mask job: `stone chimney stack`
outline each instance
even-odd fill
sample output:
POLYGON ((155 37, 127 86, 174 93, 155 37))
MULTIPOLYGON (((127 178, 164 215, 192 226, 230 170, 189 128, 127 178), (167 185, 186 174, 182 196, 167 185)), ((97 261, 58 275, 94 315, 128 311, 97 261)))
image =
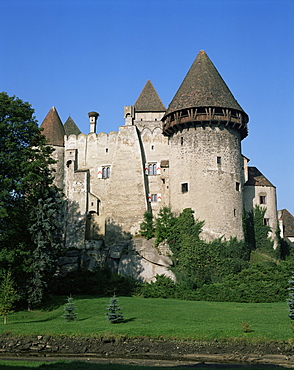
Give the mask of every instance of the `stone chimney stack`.
POLYGON ((90 133, 96 133, 96 128, 97 122, 99 115, 99 113, 92 111, 94 112, 89 112, 88 114, 90 121, 90 133))

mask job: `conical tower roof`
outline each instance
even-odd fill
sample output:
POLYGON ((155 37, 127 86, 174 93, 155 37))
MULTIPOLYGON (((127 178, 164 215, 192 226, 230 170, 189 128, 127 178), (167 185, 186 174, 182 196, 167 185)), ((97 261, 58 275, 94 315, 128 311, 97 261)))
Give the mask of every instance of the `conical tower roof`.
POLYGON ((165 135, 169 135, 168 130, 171 132, 176 128, 174 126, 192 121, 210 122, 215 121, 225 121, 235 126, 239 125, 238 129, 241 133, 241 138, 247 137, 247 127, 248 117, 247 115, 236 100, 219 73, 205 52, 202 49, 197 56, 186 76, 171 102, 162 120, 164 124, 163 130, 165 135))
POLYGON ((228 87, 204 50, 201 50, 195 60, 174 97, 170 104, 166 113, 167 114, 173 111, 182 110, 180 109, 195 107, 219 107, 237 109, 235 110, 244 111, 235 99, 228 87))
POLYGON ((53 106, 48 113, 41 125, 41 128, 43 128, 43 130, 42 134, 49 140, 49 144, 51 145, 60 146, 64 146, 64 139, 65 131, 62 123, 55 107, 53 106))
POLYGON ((137 113, 138 112, 162 112, 166 111, 166 109, 163 104, 152 84, 150 80, 148 80, 143 89, 136 102, 134 106, 137 113))
POLYGON ((73 134, 77 136, 82 133, 74 121, 71 117, 68 117, 68 118, 64 124, 65 135, 66 134, 68 136, 73 134))

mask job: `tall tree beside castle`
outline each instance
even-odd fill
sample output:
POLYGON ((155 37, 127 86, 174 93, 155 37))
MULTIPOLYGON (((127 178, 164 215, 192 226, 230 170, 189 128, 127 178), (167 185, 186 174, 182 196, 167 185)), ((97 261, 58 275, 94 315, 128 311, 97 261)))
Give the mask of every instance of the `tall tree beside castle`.
MULTIPOLYGON (((163 104, 149 79, 134 105, 126 106, 124 110, 125 125, 119 127, 118 132, 96 133, 99 113, 89 112, 90 131, 88 135, 82 134, 70 117, 63 126, 55 108, 51 109, 41 125, 55 150, 57 180, 67 197, 69 205, 66 217, 66 245, 83 250, 99 250, 102 239, 109 240, 108 248, 138 231, 147 211, 156 217, 162 208, 169 207, 176 215, 187 208, 193 209, 195 218, 204 222, 201 237, 209 241, 221 237, 243 239, 242 216, 244 207, 248 213, 257 204, 266 208, 264 221, 271 229, 274 235, 277 223, 275 187, 254 167, 249 167, 247 158, 241 154, 241 141, 248 136, 248 116, 237 101, 205 52, 200 51, 167 109, 163 104)), ((130 263, 131 257, 117 251, 108 255, 113 255, 119 270, 130 263)))
POLYGON ((49 279, 56 270, 57 252, 61 245, 60 234, 60 228, 58 224, 58 214, 61 214, 61 198, 58 190, 53 183, 53 176, 50 169, 54 162, 52 156, 53 148, 47 145, 47 141, 39 128, 34 116, 34 111, 30 105, 15 97, 10 97, 3 91, 0 95, 0 228, 0 272, 3 276, 7 270, 11 271, 19 293, 22 298, 26 299, 30 306, 40 302, 49 279))

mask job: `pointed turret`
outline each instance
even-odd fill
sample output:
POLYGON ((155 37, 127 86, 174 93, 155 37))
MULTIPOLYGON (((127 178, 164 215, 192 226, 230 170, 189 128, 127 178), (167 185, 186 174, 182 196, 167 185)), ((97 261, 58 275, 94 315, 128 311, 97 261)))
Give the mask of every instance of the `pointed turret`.
POLYGON ((64 138, 65 132, 64 128, 57 111, 55 107, 53 106, 50 110, 42 123, 41 128, 43 128, 43 135, 49 140, 49 144, 51 145, 58 146, 64 146, 64 138))
POLYGON ((236 100, 206 53, 202 49, 199 53, 174 97, 169 106, 162 120, 164 123, 163 130, 165 135, 169 135, 183 126, 192 126, 198 123, 223 123, 232 126, 240 132, 242 140, 248 135, 247 128, 248 117, 236 100))
POLYGON ((166 111, 166 109, 163 104, 152 84, 150 80, 148 80, 143 89, 136 102, 134 106, 136 112, 162 112, 166 111))
POLYGON ((77 136, 82 133, 74 121, 71 117, 70 118, 69 116, 64 125, 65 134, 68 136, 73 134, 77 136))

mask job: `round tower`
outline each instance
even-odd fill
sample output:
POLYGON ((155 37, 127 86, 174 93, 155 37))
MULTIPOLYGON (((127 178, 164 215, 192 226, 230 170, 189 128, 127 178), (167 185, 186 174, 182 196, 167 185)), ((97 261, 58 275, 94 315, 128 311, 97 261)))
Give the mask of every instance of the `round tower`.
POLYGON ((242 194, 243 176, 241 150, 241 140, 247 136, 248 132, 247 127, 248 117, 236 100, 205 52, 200 51, 162 119, 163 123, 163 134, 169 138, 170 158, 170 203, 172 210, 180 212, 185 208, 192 208, 195 213, 195 218, 205 221, 203 236, 208 240, 222 236, 226 238, 233 237, 243 240, 242 219, 242 211, 243 207, 242 194))

